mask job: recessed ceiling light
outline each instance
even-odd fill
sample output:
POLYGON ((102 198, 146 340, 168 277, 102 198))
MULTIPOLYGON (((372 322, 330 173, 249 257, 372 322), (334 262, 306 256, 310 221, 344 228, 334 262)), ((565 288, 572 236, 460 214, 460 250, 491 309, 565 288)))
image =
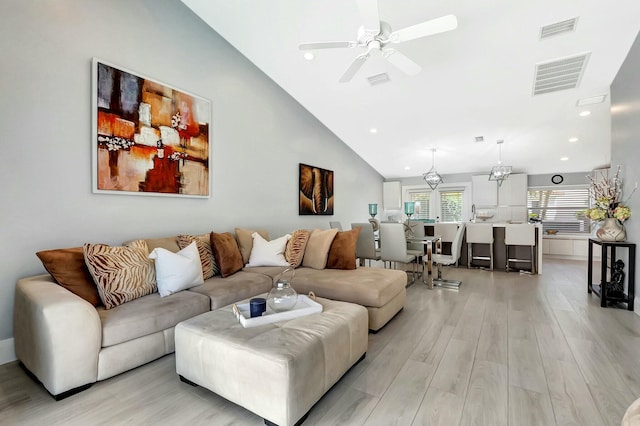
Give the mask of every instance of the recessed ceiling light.
POLYGON ((577 142, 579 139, 577 137, 573 137, 568 140, 570 142, 577 142))
POLYGON ((581 112, 578 114, 582 117, 585 117, 590 115, 591 113, 592 112, 586 110, 581 112))
POLYGON ((560 160, 563 161, 567 161, 570 159, 567 157, 561 157, 560 160))
POLYGON ((412 168, 410 166, 406 166, 405 165, 404 170, 409 170, 412 168))
POLYGON ((304 55, 303 55, 306 60, 313 60, 315 56, 314 55, 313 53, 309 52, 305 52, 304 55))
POLYGON ((378 129, 377 131, 377 128, 370 128, 369 132, 373 134, 377 133, 378 129))

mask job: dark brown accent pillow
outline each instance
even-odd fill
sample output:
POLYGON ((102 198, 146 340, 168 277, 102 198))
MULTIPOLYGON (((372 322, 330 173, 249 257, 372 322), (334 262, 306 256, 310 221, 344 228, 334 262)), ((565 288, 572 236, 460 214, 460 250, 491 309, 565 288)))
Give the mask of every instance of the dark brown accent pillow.
POLYGON ((37 257, 41 260, 45 268, 52 276, 58 284, 74 294, 82 298, 94 306, 98 306, 102 305, 97 288, 87 267, 84 260, 83 247, 76 247, 74 248, 69 248, 41 251, 36 253, 37 257))
POLYGON ((333 241, 328 255, 327 266, 328 269, 343 269, 347 270, 356 269, 356 249, 358 237, 362 228, 358 227, 350 231, 338 232, 333 241))
POLYGON ((211 232, 211 244, 215 260, 220 269, 220 273, 223 278, 231 275, 241 270, 244 266, 243 259, 234 236, 230 233, 219 233, 211 232))

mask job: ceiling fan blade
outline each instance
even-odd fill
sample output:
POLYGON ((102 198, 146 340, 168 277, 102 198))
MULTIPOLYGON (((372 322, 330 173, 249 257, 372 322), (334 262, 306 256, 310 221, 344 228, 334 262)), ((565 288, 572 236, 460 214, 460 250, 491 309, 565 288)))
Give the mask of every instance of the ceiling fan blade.
POLYGON ((358 9, 359 9, 361 17, 363 21, 363 26, 364 30, 371 35, 377 35, 380 31, 380 21, 378 9, 378 0, 357 0, 358 9))
POLYGON ((341 83, 345 83, 350 81, 369 57, 369 53, 363 54, 356 57, 356 58, 342 76, 339 81, 341 83))
POLYGON ((333 48, 354 48, 357 44, 356 42, 346 41, 341 41, 339 42, 319 42, 303 43, 299 44, 299 49, 302 50, 328 49, 333 48))
POLYGON ((393 43, 398 43, 423 37, 448 31, 453 30, 457 28, 457 19, 455 15, 448 15, 431 20, 418 24, 393 32, 390 36, 390 41, 393 43))
POLYGON ((419 73, 422 69, 418 64, 413 61, 403 54, 393 49, 384 49, 383 52, 383 57, 392 64, 399 69, 405 73, 409 75, 415 75, 419 73))

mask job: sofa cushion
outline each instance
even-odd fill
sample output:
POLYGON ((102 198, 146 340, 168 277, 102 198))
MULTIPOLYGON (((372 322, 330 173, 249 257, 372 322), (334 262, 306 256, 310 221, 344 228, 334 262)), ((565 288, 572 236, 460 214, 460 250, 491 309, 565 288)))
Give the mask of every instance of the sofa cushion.
POLYGON ((284 253, 286 261, 294 268, 298 268, 302 263, 307 243, 310 235, 310 231, 304 229, 294 231, 291 235, 291 238, 288 242, 284 253))
POLYGON ((97 287, 102 301, 106 309, 110 309, 127 302, 157 291, 153 262, 148 258, 149 254, 147 244, 143 239, 132 242, 129 246, 110 246, 102 244, 87 244, 83 246, 85 261, 97 287))
MULTIPOLYGON (((158 238, 146 239, 144 240, 147 244, 149 252, 159 247, 164 248, 174 253, 180 250, 180 247, 176 236, 169 237, 158 238)), ((128 241, 122 245, 127 245, 134 241, 128 241)))
POLYGON ((306 246, 302 266, 318 269, 324 269, 326 266, 329 250, 332 242, 338 231, 337 229, 322 230, 318 229, 314 229, 311 233, 306 246))
POLYGON ((203 278, 207 279, 219 273, 219 269, 214 258, 211 244, 210 233, 196 236, 186 235, 179 235, 177 239, 180 248, 183 249, 189 245, 192 241, 196 242, 202 266, 203 274, 203 278))
POLYGON ((178 252, 174 253, 160 247, 153 250, 148 257, 154 260, 158 292, 162 298, 194 286, 204 284, 202 266, 196 243, 194 240, 193 242, 178 252))
POLYGON ((399 293, 405 291, 407 277, 404 271, 379 268, 360 267, 354 270, 343 270, 333 269, 317 270, 310 268, 301 268, 297 269, 292 285, 299 294, 306 294, 310 291, 314 292, 317 296, 359 304, 368 307, 380 307, 385 305, 399 293))
POLYGON ((229 233, 219 233, 211 232, 211 243, 215 259, 220 269, 220 273, 222 277, 227 277, 242 269, 244 265, 241 253, 240 252, 235 238, 229 233))
POLYGON ((187 291, 183 291, 164 298, 160 297, 158 293, 150 294, 108 310, 101 307, 97 309, 102 325, 102 347, 107 347, 148 335, 173 327, 180 322, 193 317, 209 310, 210 302, 208 298, 200 294, 187 291))
POLYGON ((265 266, 289 266, 289 264, 284 257, 284 253, 287 243, 291 237, 291 235, 287 234, 279 238, 269 241, 265 240, 259 233, 255 232, 252 234, 253 240, 253 245, 249 261, 246 266, 250 267, 265 266))
POLYGON ((218 276, 213 277, 205 281, 203 285, 192 287, 187 292, 196 292, 209 296, 212 310, 231 304, 243 299, 248 298, 262 294, 266 297, 266 293, 270 291, 273 285, 271 278, 263 274, 240 271, 226 278, 222 278, 218 276))
POLYGON ((358 238, 361 228, 357 228, 352 230, 340 232, 337 233, 331 245, 328 256, 327 263, 327 268, 332 269, 340 269, 349 270, 356 269, 356 247, 358 238))
POLYGON ((253 238, 252 236, 254 232, 258 232, 265 240, 269 241, 269 233, 265 230, 256 230, 240 228, 235 228, 234 231, 235 231, 237 243, 241 253, 243 261, 243 265, 246 265, 249 261, 253 245, 253 238))
POLYGON ((73 248, 57 249, 37 252, 36 254, 49 274, 53 277, 58 284, 78 296, 95 306, 98 306, 102 304, 97 288, 87 267, 84 260, 84 253, 82 247, 77 247, 73 248))

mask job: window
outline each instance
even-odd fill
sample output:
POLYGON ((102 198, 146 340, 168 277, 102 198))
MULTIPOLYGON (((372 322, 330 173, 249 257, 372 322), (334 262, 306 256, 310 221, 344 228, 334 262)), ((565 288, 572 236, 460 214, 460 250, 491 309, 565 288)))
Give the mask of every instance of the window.
POLYGON ((589 207, 589 194, 588 187, 557 188, 529 188, 527 202, 528 212, 530 216, 534 215, 542 221, 544 231, 551 229, 555 229, 562 233, 591 233, 590 222, 584 215, 583 211, 589 207))
POLYGON ((440 209, 441 213, 440 218, 442 222, 458 222, 462 221, 463 190, 445 190, 440 192, 440 209))
POLYGON ((439 220, 445 222, 458 222, 463 221, 465 202, 469 204, 469 200, 464 199, 465 188, 460 186, 440 187, 433 191, 427 188, 415 186, 414 188, 406 188, 404 200, 415 202, 415 213, 411 218, 418 219, 424 219, 439 220))
POLYGON ((414 219, 429 219, 430 204, 430 200, 431 192, 409 192, 409 199, 415 203, 415 213, 413 216, 414 219))

